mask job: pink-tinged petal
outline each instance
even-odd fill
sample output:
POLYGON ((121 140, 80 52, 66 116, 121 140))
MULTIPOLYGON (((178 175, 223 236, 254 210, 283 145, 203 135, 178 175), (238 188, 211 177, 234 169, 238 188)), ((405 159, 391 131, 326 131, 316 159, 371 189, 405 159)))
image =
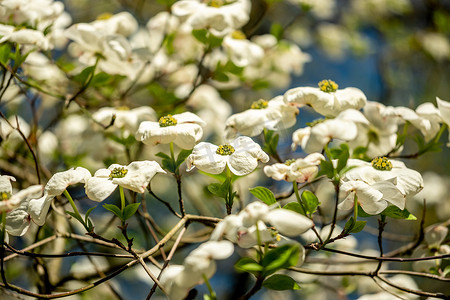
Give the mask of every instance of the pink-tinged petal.
POLYGON ((129 164, 126 168, 128 171, 126 175, 122 178, 113 178, 111 183, 116 184, 133 191, 140 193, 144 193, 149 183, 154 176, 158 173, 166 173, 160 166, 157 162, 153 161, 136 161, 129 164))
POLYGON ((104 200, 110 195, 112 194, 117 187, 117 184, 113 183, 109 178, 99 177, 94 176, 88 180, 85 186, 86 192, 86 196, 87 194, 88 198, 94 201, 100 202, 104 200))
POLYGON ((292 237, 297 236, 305 232, 311 228, 314 224, 310 219, 302 215, 290 210, 284 209, 273 209, 265 216, 264 220, 274 226, 281 234, 292 237))
POLYGON ((214 174, 218 174, 222 173, 226 166, 229 157, 227 156, 220 155, 216 153, 218 146, 205 142, 201 142, 194 147, 193 151, 187 159, 187 170, 189 171, 196 167, 200 170, 209 173, 214 174))

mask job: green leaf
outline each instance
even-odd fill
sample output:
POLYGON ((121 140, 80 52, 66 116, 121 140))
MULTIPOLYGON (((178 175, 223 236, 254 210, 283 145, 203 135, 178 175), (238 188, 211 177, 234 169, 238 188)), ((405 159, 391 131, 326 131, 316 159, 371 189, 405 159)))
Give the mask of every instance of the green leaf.
POLYGON ((352 154, 352 158, 355 158, 363 160, 367 160, 368 158, 366 154, 367 150, 367 147, 364 147, 360 146, 354 149, 352 154))
POLYGON ((367 213, 363 210, 361 206, 358 205, 358 217, 369 217, 374 216, 367 213))
POLYGON ((162 152, 157 152, 159 153, 155 154, 156 156, 164 159, 170 159, 172 158, 168 155, 162 152))
MULTIPOLYGON (((228 178, 222 183, 213 183, 209 185, 208 186, 208 190, 213 194, 219 197, 226 199, 228 194, 231 182, 232 181, 228 178)), ((235 196, 231 195, 229 196, 233 197, 235 196)))
POLYGON ((268 189, 264 187, 260 186, 257 187, 249 189, 250 193, 252 194, 257 198, 264 202, 265 204, 270 205, 277 203, 276 199, 273 193, 268 189))
POLYGON ((352 233, 357 233, 361 231, 362 231, 366 224, 366 221, 354 221, 354 220, 352 216, 346 223, 344 227, 343 232, 347 234, 352 233))
POLYGON ((192 152, 192 149, 188 150, 184 150, 184 149, 180 151, 176 160, 176 165, 178 169, 179 167, 192 152))
POLYGON ((245 272, 250 273, 256 275, 263 270, 263 266, 259 264, 253 259, 249 257, 243 257, 236 262, 234 266, 235 270, 239 272, 245 272))
POLYGON ((284 29, 282 25, 278 23, 273 23, 270 29, 270 34, 271 34, 276 37, 278 41, 282 39, 284 31, 284 29))
POLYGON ((0 62, 5 65, 7 65, 9 61, 11 54, 11 45, 8 43, 4 43, 4 44, 0 46, 0 62))
POLYGON ((334 177, 334 167, 332 163, 328 160, 322 160, 320 164, 320 170, 317 176, 318 177, 324 175, 331 179, 332 178, 334 177))
POLYGON ((310 191, 306 190, 302 192, 301 196, 304 207, 305 205, 306 213, 311 214, 315 212, 319 204, 320 204, 318 199, 315 194, 310 191))
POLYGON ((90 75, 95 71, 95 67, 93 66, 89 66, 84 69, 78 74, 73 77, 73 80, 81 85, 85 85, 90 75))
POLYGON ((124 221, 128 219, 134 215, 139 207, 140 203, 131 203, 126 206, 123 211, 123 215, 124 221))
POLYGON ((300 250, 299 245, 295 244, 286 244, 270 250, 266 254, 263 259, 261 263, 264 268, 263 272, 263 276, 267 276, 279 270, 288 268, 292 266, 296 265, 299 257, 300 250))
POLYGON ((300 214, 304 214, 303 213, 301 205, 297 202, 292 202, 288 203, 282 208, 285 209, 291 210, 300 214))
POLYGON ((274 290, 299 290, 300 288, 296 281, 289 276, 280 274, 276 274, 267 278, 263 283, 263 287, 274 290))
POLYGON ((389 217, 396 219, 413 220, 417 220, 416 216, 415 216, 409 212, 406 208, 403 210, 395 206, 388 206, 381 214, 386 216, 389 217))
POLYGON ((108 210, 114 213, 121 221, 125 221, 123 217, 122 210, 121 212, 120 208, 113 204, 104 204, 103 207, 108 210))
POLYGON ((208 47, 213 48, 220 46, 222 44, 223 38, 215 36, 216 35, 211 34, 208 30, 204 29, 194 29, 192 32, 193 37, 203 44, 207 45, 208 47))
MULTIPOLYGON (((205 172, 198 170, 198 172, 202 174, 217 180, 221 182, 224 182, 228 177, 226 173, 224 172, 223 172, 219 174, 213 174, 205 172)), ((240 177, 232 173, 231 178, 231 182, 233 182, 240 177)))
POLYGON ((342 151, 341 152, 337 158, 338 159, 338 163, 336 168, 336 172, 339 173, 347 164, 347 162, 349 158, 349 150, 348 145, 344 143, 345 144, 341 144, 340 147, 342 151))
POLYGON ((77 220, 82 224, 84 223, 84 222, 80 215, 74 212, 66 211, 65 212, 77 220))
POLYGON ((177 168, 177 167, 174 160, 171 159, 173 158, 168 158, 170 159, 163 159, 161 163, 162 167, 172 173, 175 173, 177 168))
POLYGON ((93 207, 89 209, 88 210, 85 214, 85 222, 87 222, 89 218, 90 213, 98 206, 94 206, 96 207, 93 207))
POLYGON ((91 81, 89 85, 92 87, 100 87, 108 84, 113 80, 113 76, 104 72, 100 72, 100 73, 95 74, 91 81))

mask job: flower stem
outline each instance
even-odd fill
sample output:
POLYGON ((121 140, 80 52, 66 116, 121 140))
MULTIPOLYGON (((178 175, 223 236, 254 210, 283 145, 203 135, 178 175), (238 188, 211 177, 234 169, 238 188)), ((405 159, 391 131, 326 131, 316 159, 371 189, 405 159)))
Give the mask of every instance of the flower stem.
POLYGON ((299 194, 297 181, 295 179, 293 182, 293 186, 294 192, 296 196, 296 198, 298 202, 299 203, 302 210, 302 214, 306 216, 306 211, 300 196, 299 194))
POLYGON ((119 189, 121 201, 121 208, 122 214, 124 210, 126 205, 124 193, 124 191, 122 186, 119 186, 119 189))
POLYGON ((353 219, 354 217, 354 222, 356 223, 358 212, 358 199, 356 195, 355 194, 354 203, 354 214, 353 219))
POLYGON ((210 294, 210 299, 212 300, 216 300, 217 298, 216 294, 209 282, 209 281, 206 275, 203 273, 202 275, 206 285, 210 294))
POLYGON ((63 192, 65 196, 68 200, 70 204, 71 205, 73 210, 76 215, 81 216, 73 200, 73 199, 67 190, 63 190, 65 191, 63 192))

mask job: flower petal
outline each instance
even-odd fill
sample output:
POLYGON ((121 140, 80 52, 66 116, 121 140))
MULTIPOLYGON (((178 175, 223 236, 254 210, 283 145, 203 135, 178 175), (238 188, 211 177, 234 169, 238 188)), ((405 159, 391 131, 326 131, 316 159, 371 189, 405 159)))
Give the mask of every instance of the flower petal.
POLYGON ((269 223, 273 225, 281 234, 292 237, 297 236, 303 233, 312 228, 313 224, 312 220, 302 215, 290 210, 284 209, 273 209, 265 216, 264 220, 269 223))
POLYGON ((216 153, 218 146, 205 142, 201 142, 194 147, 193 151, 187 159, 187 170, 189 171, 196 167, 200 170, 209 173, 214 174, 218 174, 222 173, 226 165, 229 158, 228 156, 223 156, 216 153))
POLYGON ((124 178, 112 178, 112 184, 117 184, 123 187, 136 192, 140 193, 144 193, 150 181, 158 172, 162 173, 166 173, 160 166, 156 161, 136 161, 129 164, 126 168, 128 171, 124 178))
MULTIPOLYGON (((86 194, 88 198, 94 201, 100 202, 106 199, 117 188, 117 184, 113 183, 109 178, 98 177, 94 176, 88 180, 85 186, 86 194)), ((105 170, 107 169, 102 169, 105 170)))

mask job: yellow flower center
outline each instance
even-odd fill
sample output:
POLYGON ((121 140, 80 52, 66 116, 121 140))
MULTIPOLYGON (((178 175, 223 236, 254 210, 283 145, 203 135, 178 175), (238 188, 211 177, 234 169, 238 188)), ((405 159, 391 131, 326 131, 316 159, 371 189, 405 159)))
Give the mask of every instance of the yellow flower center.
POLYGON ((335 92, 338 88, 338 84, 331 80, 323 80, 319 82, 318 85, 321 91, 328 93, 330 93, 335 92))
POLYGON ((209 6, 218 8, 219 7, 223 6, 223 5, 227 4, 227 1, 225 0, 204 0, 203 2, 209 6))
POLYGON ((11 193, 4 191, 5 192, 0 192, 0 195, 1 197, 0 201, 4 201, 9 199, 11 197, 11 193))
POLYGON ((392 168, 392 163, 385 157, 377 157, 373 159, 371 163, 372 167, 376 169, 377 170, 386 171, 390 171, 392 168))
POLYGON ((103 13, 99 15, 98 14, 97 20, 107 20, 109 19, 114 15, 110 13, 105 12, 107 13, 103 13))
POLYGON ((263 109, 268 107, 268 101, 262 99, 258 99, 260 100, 254 101, 251 105, 251 109, 263 109))
POLYGON ((109 176, 110 179, 115 178, 121 178, 125 177, 128 172, 128 170, 124 167, 117 167, 112 170, 110 175, 109 176))
POLYGON ((216 151, 216 154, 223 155, 223 156, 228 155, 230 155, 234 153, 235 151, 234 147, 228 144, 223 144, 225 145, 220 145, 216 151))
POLYGON ((290 160, 286 160, 284 163, 285 165, 289 166, 297 160, 295 159, 288 159, 290 160))
POLYGON ((115 108, 117 109, 116 110, 124 111, 128 111, 131 109, 127 106, 119 106, 115 108))
POLYGON ((236 30, 232 32, 231 37, 234 39, 242 39, 240 40, 246 39, 246 38, 245 34, 241 31, 240 30, 236 30))
POLYGON ((161 117, 159 120, 159 123, 160 127, 176 126, 175 125, 177 124, 177 120, 171 115, 169 113, 169 115, 161 117))

